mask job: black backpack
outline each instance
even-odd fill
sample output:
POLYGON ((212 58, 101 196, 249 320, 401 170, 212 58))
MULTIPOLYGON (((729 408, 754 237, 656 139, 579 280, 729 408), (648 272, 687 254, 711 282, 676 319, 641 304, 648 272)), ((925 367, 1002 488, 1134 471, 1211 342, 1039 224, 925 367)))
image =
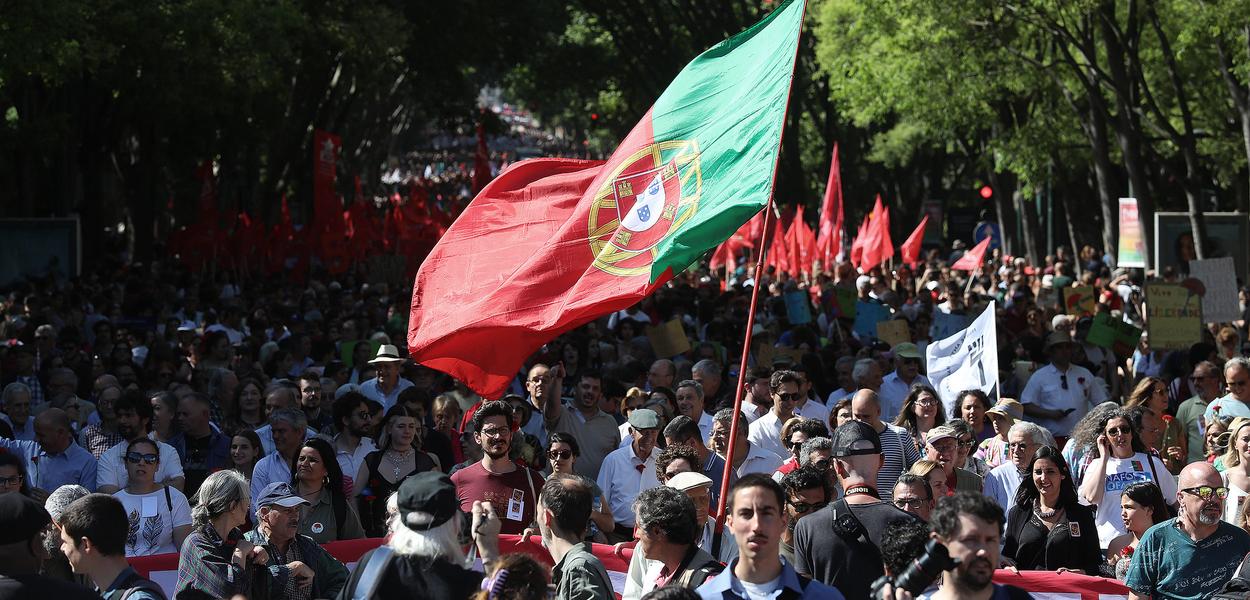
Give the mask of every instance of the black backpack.
POLYGON ((1250 553, 1243 560, 1232 578, 1211 597, 1214 600, 1244 600, 1250 597, 1250 553))
POLYGON ((163 589, 153 582, 132 571, 128 577, 123 581, 119 588, 125 590, 119 598, 119 600, 126 600, 133 594, 138 591, 146 591, 164 600, 166 596, 163 589))

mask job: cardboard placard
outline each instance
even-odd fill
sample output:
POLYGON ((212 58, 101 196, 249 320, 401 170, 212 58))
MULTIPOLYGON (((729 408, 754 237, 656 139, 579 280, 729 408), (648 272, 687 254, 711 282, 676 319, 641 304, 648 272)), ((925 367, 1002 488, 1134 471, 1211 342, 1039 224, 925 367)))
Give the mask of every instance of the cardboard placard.
POLYGON ((1189 261, 1189 272, 1192 277, 1202 282, 1204 290, 1202 297, 1202 312, 1204 323, 1221 323, 1239 320, 1241 316, 1236 280, 1235 262, 1231 256, 1211 259, 1189 261))
POLYGON ((690 351, 691 345, 680 320, 675 318, 658 325, 645 327, 645 333, 657 358, 669 358, 690 351))
POLYGON ((886 342, 892 347, 898 344, 911 341, 910 329, 906 320, 900 319, 891 319, 891 320, 879 322, 876 326, 878 339, 886 342))
POLYGON ((874 339, 877 335, 876 325, 880 322, 887 320, 891 317, 890 308, 886 305, 873 302, 858 301, 856 305, 856 315, 853 327, 854 333, 861 339, 874 339))
POLYGON ((792 365, 800 362, 802 354, 801 351, 791 348, 780 348, 769 344, 760 347, 756 354, 756 364, 773 368, 777 361, 784 361, 792 365))
POLYGON ((1096 307, 1096 292, 1094 287, 1090 286, 1078 286, 1063 289, 1063 308, 1065 313, 1078 316, 1091 316, 1095 313, 1096 307))
POLYGON ((828 308, 831 317, 836 318, 840 318, 855 319, 857 315, 856 309, 857 299, 857 292, 854 288, 842 287, 834 287, 826 293, 828 308))
POLYGON ((1186 350, 1202 339, 1201 296, 1193 289, 1177 284, 1151 283, 1146 285, 1146 324, 1152 349, 1186 350))
POLYGON ((1090 329, 1086 336, 1086 341, 1091 344, 1112 350, 1121 359, 1131 357, 1142 335, 1142 329, 1114 317, 1107 313, 1095 315, 1090 329))
POLYGON ((810 323, 812 320, 809 300, 806 293, 801 290, 793 290, 785 292, 784 297, 788 322, 792 325, 800 325, 810 323))

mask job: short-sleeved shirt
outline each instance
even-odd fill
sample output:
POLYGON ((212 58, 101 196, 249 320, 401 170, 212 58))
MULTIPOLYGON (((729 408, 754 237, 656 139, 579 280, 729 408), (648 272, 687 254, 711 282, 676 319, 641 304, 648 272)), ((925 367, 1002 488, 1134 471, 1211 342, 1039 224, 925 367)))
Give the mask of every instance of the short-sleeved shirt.
POLYGON ((1107 400, 1106 390, 1090 371, 1077 365, 1070 365, 1065 372, 1061 372, 1051 363, 1039 369, 1031 375, 1020 397, 1021 405, 1032 405, 1051 410, 1074 410, 1060 419, 1049 419, 1039 418, 1033 419, 1037 424, 1049 430, 1056 436, 1068 436, 1075 425, 1088 411, 1090 407, 1101 403, 1107 400))
POLYGON ((897 521, 919 521, 917 517, 898 508, 888 502, 880 501, 866 504, 850 505, 854 517, 862 524, 867 536, 866 540, 836 533, 834 527, 835 511, 848 505, 840 502, 832 504, 799 520, 794 532, 795 569, 839 590, 849 598, 868 598, 872 582, 884 574, 883 565, 879 550, 882 535, 889 525, 897 521))
POLYGON ((1153 481, 1159 485, 1165 499, 1174 499, 1177 493, 1177 482, 1160 459, 1140 452, 1127 459, 1109 458, 1103 483, 1104 491, 1103 497, 1098 506, 1095 519, 1098 530, 1101 547, 1106 548, 1111 540, 1127 532, 1121 516, 1120 499, 1124 489, 1135 483, 1153 481))
POLYGON ((1215 400, 1208 404, 1203 414, 1207 423, 1217 418, 1240 417, 1250 417, 1250 405, 1234 398, 1229 394, 1215 400))
POLYGON ((1187 441, 1187 463, 1197 462, 1205 460, 1203 430, 1198 419, 1204 415, 1207 404, 1200 396, 1195 395, 1181 403, 1176 412, 1175 421, 1180 423, 1187 441))
POLYGON ((884 460, 883 466, 878 473, 877 482, 878 490, 884 500, 891 500, 893 489, 900 475, 907 470, 920 459, 919 451, 914 440, 909 432, 904 428, 883 422, 884 428, 880 433, 880 438, 884 460))
POLYGON ((1125 580, 1125 585, 1139 595, 1182 600, 1207 598, 1233 577, 1242 560, 1250 550, 1250 535, 1239 528, 1224 521, 1219 522, 1215 533, 1196 542, 1178 528, 1177 519, 1173 518, 1151 527, 1142 537, 1133 555, 1125 580))
POLYGON ((537 499, 536 494, 542 487, 544 480, 540 474, 518 464, 513 472, 498 474, 489 472, 480 461, 455 472, 451 477, 455 485, 461 511, 471 514, 474 501, 490 501, 501 522, 501 534, 519 534, 534 521, 537 499))
POLYGON ((133 494, 123 489, 113 494, 122 504, 126 512, 129 526, 125 549, 127 557, 144 556, 178 552, 179 548, 174 545, 172 534, 175 527, 190 526, 192 522, 188 500, 182 492, 170 486, 166 486, 146 494, 133 494))
MULTIPOLYGON (((128 442, 122 442, 110 448, 100 456, 96 481, 98 486, 110 485, 122 488, 126 487, 128 476, 124 462, 124 456, 128 446, 128 442)), ((154 477, 156 483, 164 483, 174 478, 184 476, 180 458, 175 448, 167 443, 157 441, 160 462, 154 477)))

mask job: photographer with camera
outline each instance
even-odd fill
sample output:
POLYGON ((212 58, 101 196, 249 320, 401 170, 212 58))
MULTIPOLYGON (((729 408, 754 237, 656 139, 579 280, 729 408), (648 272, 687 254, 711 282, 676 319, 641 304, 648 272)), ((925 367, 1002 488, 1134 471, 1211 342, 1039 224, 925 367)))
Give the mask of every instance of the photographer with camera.
POLYGON ((803 517, 794 530, 795 570, 837 588, 849 598, 865 598, 869 596, 872 582, 884 574, 881 552, 882 537, 887 527, 895 521, 920 522, 918 518, 881 499, 875 487, 878 473, 884 461, 880 437, 875 429, 862 421, 850 421, 837 428, 832 436, 832 455, 835 471, 846 494, 843 498, 820 510, 803 517))
POLYGON ((936 590, 936 583, 942 571, 947 570, 955 566, 944 546, 932 538, 929 526, 923 523, 897 521, 888 526, 884 534, 881 549, 886 574, 873 583, 872 597, 879 597, 884 585, 892 585, 894 589, 906 591, 917 597, 923 592, 936 590))
POLYGON ((898 577, 895 582, 882 586, 872 597, 884 600, 909 600, 920 597, 930 600, 1024 600, 1031 597, 1027 591, 1011 586, 994 584, 992 580, 1000 558, 1000 541, 1005 518, 1002 509, 986 496, 969 492, 958 492, 953 496, 941 499, 932 515, 931 522, 933 543, 926 546, 926 552, 916 563, 926 567, 909 568, 905 573, 919 572, 917 576, 898 577), (930 595, 917 595, 905 588, 914 581, 916 586, 924 584, 928 575, 939 571, 942 577, 939 589, 930 595), (949 560, 943 560, 943 555, 949 555, 949 560))

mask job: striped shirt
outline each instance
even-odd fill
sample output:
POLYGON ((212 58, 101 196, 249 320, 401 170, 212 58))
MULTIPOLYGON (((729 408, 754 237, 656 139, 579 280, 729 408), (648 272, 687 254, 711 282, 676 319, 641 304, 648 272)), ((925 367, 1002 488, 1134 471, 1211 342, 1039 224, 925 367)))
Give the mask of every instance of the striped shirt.
POLYGON ((906 471, 917 461, 921 458, 913 438, 904 428, 883 422, 885 429, 879 432, 884 456, 884 463, 877 476, 877 490, 883 500, 892 502, 892 494, 894 486, 901 474, 906 471))

